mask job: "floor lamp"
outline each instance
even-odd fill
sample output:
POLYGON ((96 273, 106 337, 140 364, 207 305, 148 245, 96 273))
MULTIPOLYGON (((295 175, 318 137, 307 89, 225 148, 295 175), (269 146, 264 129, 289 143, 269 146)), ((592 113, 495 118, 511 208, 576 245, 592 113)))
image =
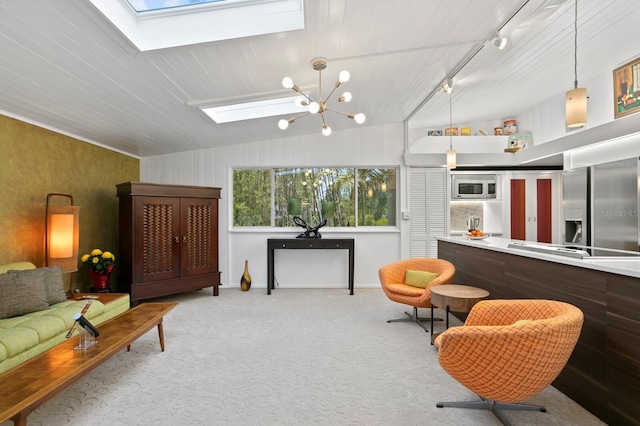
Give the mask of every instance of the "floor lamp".
MULTIPOLYGON (((49 193, 46 200, 45 241, 45 266, 49 266, 60 265, 63 273, 71 273, 78 270, 79 223, 79 214, 80 206, 73 206, 73 197, 67 194, 49 193), (50 200, 54 197, 64 197, 68 199, 70 203, 70 206, 51 205, 50 200)), ((71 274, 68 293, 72 291, 72 276, 71 274)))

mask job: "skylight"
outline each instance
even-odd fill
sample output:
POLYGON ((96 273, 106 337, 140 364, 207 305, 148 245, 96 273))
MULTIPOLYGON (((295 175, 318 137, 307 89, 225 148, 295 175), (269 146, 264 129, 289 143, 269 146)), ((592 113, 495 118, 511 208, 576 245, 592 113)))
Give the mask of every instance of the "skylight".
POLYGON ((198 4, 219 2, 225 0, 126 0, 135 11, 139 13, 157 10, 170 9, 178 7, 190 6, 198 4))
POLYGON ((201 107, 202 111, 204 112, 218 124, 230 122, 289 114, 302 113, 306 112, 306 108, 296 105, 295 101, 299 96, 288 97, 266 100, 213 107, 201 107))
POLYGON ((89 0, 98 10, 122 32, 140 51, 144 51, 238 38, 289 31, 304 29, 304 17, 303 0, 129 0, 125 1, 109 0, 89 0))

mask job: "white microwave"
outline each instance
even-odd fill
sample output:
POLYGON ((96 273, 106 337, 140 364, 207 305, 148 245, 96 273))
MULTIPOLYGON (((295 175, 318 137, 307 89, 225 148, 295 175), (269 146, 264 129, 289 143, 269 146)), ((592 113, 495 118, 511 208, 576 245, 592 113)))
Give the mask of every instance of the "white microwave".
POLYGON ((497 180, 496 175, 484 174, 480 175, 452 175, 452 200, 469 199, 489 199, 496 198, 496 184, 497 180))

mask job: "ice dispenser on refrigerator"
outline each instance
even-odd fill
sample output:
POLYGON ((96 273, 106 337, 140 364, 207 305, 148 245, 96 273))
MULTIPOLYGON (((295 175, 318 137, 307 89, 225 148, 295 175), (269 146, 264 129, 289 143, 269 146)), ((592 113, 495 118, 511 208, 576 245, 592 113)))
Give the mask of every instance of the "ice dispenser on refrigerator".
POLYGON ((567 170, 563 172, 563 199, 564 221, 564 244, 571 244, 587 246, 590 245, 589 232, 588 234, 589 212, 589 168, 579 168, 581 169, 567 170))

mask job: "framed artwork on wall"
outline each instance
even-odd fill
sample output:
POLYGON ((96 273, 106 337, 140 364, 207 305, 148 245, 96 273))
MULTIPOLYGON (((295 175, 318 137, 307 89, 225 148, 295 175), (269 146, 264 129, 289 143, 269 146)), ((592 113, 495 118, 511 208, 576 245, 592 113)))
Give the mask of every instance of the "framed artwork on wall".
POLYGON ((638 58, 618 68, 613 71, 614 97, 614 115, 616 119, 640 111, 640 58, 638 58))

